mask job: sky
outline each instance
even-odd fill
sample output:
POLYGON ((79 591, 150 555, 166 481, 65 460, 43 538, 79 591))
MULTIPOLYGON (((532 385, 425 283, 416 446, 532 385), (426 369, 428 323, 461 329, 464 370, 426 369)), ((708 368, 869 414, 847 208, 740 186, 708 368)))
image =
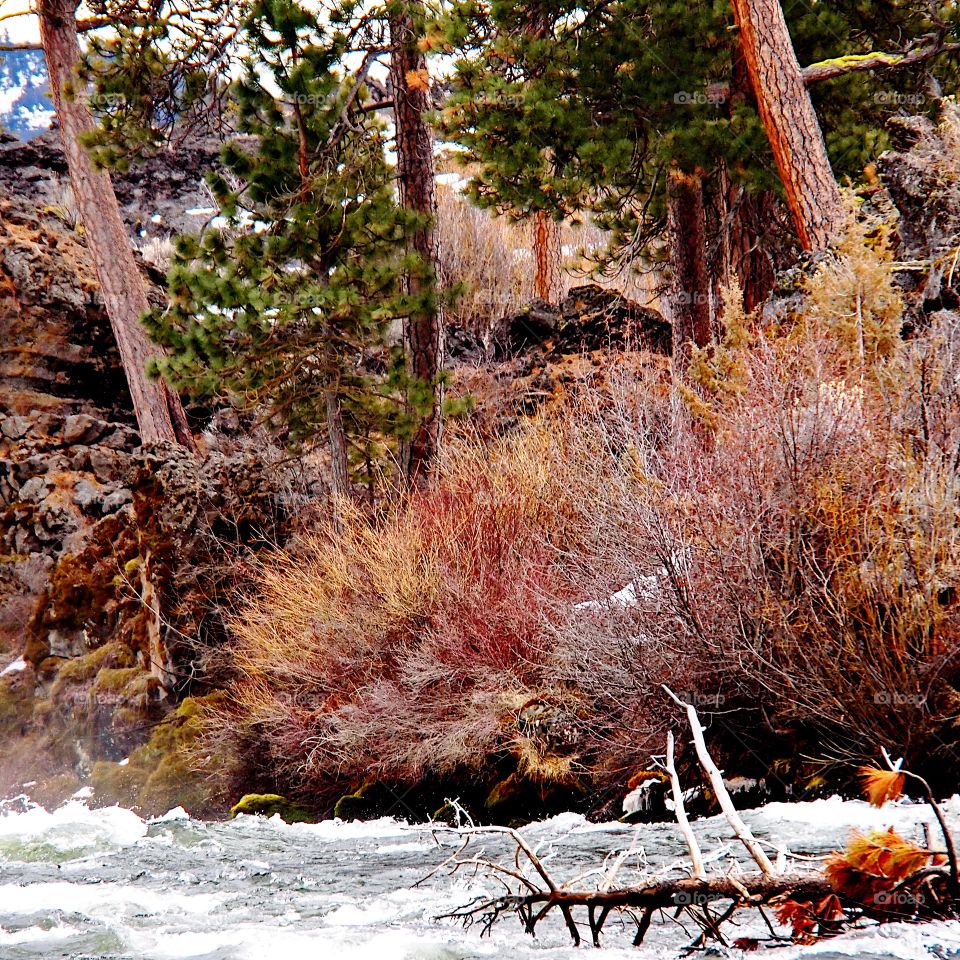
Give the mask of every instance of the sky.
MULTIPOLYGON (((0 34, 6 32, 12 42, 39 42, 39 29, 36 15, 31 14, 0 22, 0 34)), ((0 0, 0 16, 30 9, 31 5, 30 0, 0 0)), ((91 15, 82 2, 77 12, 78 20, 91 15)))
MULTIPOLYGON (((12 42, 39 42, 39 31, 35 15, 30 15, 0 22, 0 32, 6 32, 12 42)), ((0 15, 11 13, 28 9, 29 5, 28 0, 0 0, 0 15)))

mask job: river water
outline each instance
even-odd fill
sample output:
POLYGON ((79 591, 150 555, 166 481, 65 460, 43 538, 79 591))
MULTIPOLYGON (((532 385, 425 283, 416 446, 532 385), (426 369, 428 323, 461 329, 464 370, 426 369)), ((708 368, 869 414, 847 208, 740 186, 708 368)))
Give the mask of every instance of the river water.
MULTIPOLYGON (((22 801, 7 802, 0 810, 0 960, 357 960, 528 960, 590 956, 595 951, 572 948, 561 925, 544 925, 535 940, 523 933, 514 917, 503 919, 489 936, 436 916, 497 888, 488 878, 440 873, 419 885, 414 885, 460 845, 452 835, 393 820, 287 825, 276 819, 242 817, 226 823, 194 821, 179 810, 149 822, 122 808, 90 809, 79 799, 51 812, 22 801)), ((610 861, 610 855, 626 851, 618 877, 627 883, 640 871, 682 866, 683 847, 674 825, 592 824, 570 813, 523 829, 561 881, 610 861)), ((931 817, 926 807, 902 805, 881 810, 835 798, 808 803, 768 805, 744 815, 759 837, 778 844, 786 855, 824 853, 843 843, 852 830, 894 826, 913 838, 931 817)), ((855 957, 889 960, 960 960, 960 923, 871 926, 813 946, 760 951, 778 959, 855 957)), ((675 924, 656 921, 641 950, 631 948, 632 930, 608 920, 601 959, 678 957, 689 939, 675 924)), ((713 870, 732 869, 740 854, 724 821, 710 817, 694 825, 713 870)), ((759 919, 746 917, 734 937, 765 933, 759 919)), ((507 850, 503 839, 485 839, 481 846, 490 855, 507 850)), ((946 804, 951 820, 960 826, 960 798, 946 804)), ((744 956, 734 949, 713 955, 744 956)))

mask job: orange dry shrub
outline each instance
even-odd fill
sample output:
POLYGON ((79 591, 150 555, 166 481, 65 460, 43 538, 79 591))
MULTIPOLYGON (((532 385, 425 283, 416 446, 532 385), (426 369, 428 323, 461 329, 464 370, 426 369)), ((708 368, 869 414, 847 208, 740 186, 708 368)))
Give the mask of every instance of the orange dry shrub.
POLYGON ((658 376, 609 378, 604 394, 584 392, 553 414, 490 446, 453 442, 432 490, 416 493, 377 524, 347 513, 341 534, 326 528, 261 564, 254 594, 232 625, 236 680, 220 731, 280 787, 326 796, 373 778, 409 782, 496 767, 509 757, 530 778, 576 778, 594 787, 596 802, 618 803, 630 772, 647 765, 676 713, 659 686, 665 682, 712 717, 713 745, 729 773, 767 775, 776 761, 800 755, 861 758, 882 743, 937 783, 956 768, 960 685, 960 324, 948 314, 908 342, 895 337, 899 306, 885 284, 887 250, 872 231, 863 231, 807 285, 808 308, 798 319, 767 327, 733 312, 724 342, 695 357, 692 383, 671 392, 658 376))
POLYGON ((284 783, 321 796, 374 779, 405 783, 481 767, 509 750, 516 735, 511 720, 522 705, 557 693, 544 628, 551 599, 563 599, 569 589, 555 561, 557 547, 568 545, 564 445, 544 428, 534 427, 521 438, 485 449, 467 444, 448 459, 434 489, 414 494, 379 524, 348 512, 341 519, 342 530, 321 529, 291 550, 272 555, 258 569, 256 593, 231 625, 236 680, 226 721, 239 742, 259 741, 260 762, 284 783))
POLYGON ((864 260, 853 266, 841 257, 824 266, 808 287, 808 310, 793 321, 765 328, 739 315, 723 343, 699 354, 691 368, 697 380, 679 390, 681 403, 655 418, 626 404, 599 413, 580 431, 608 436, 607 487, 599 497, 574 497, 581 505, 581 565, 607 577, 591 591, 597 597, 638 579, 657 586, 632 603, 627 621, 612 607, 602 630, 581 636, 575 670, 598 701, 607 689, 611 722, 597 731, 607 740, 635 730, 659 700, 654 685, 662 670, 686 670, 693 694, 721 705, 714 736, 726 734, 735 759, 765 765, 780 755, 857 758, 882 743, 942 784, 957 757, 960 703, 960 324, 948 314, 910 341, 890 334, 900 323, 884 272, 885 246, 850 246, 843 256, 864 260))
POLYGON ((850 841, 845 851, 832 854, 827 860, 826 875, 835 890, 872 913, 915 913, 915 892, 898 886, 931 864, 942 865, 944 859, 900 836, 892 827, 886 831, 876 831, 869 834, 856 834, 850 841))

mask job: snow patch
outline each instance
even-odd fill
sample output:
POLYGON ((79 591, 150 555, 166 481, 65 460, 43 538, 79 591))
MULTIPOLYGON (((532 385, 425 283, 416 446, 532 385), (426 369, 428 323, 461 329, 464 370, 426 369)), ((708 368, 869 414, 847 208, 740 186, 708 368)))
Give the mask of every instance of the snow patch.
POLYGON ((588 600, 575 604, 575 609, 588 610, 596 610, 614 607, 629 607, 634 606, 641 600, 651 600, 656 598, 660 592, 661 579, 667 575, 665 569, 661 569, 660 575, 640 576, 615 593, 603 600, 588 600))
POLYGON ((0 673, 0 677, 9 675, 24 671, 28 665, 23 657, 19 657, 12 662, 0 673))

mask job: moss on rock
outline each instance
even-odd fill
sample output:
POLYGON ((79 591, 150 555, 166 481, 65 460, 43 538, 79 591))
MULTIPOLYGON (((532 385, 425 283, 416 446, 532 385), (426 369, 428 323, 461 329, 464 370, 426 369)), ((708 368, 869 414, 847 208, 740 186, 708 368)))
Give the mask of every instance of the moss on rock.
POLYGON ((99 682, 101 672, 109 671, 116 673, 135 669, 136 655, 127 645, 119 642, 111 642, 99 647, 82 656, 59 662, 56 680, 53 691, 54 696, 67 685, 86 682, 96 677, 99 682))
POLYGON ((274 794, 247 794, 229 810, 232 818, 241 814, 270 816, 279 815, 286 823, 315 822, 315 818, 304 808, 298 804, 280 795, 274 794))
POLYGON ((125 763, 98 762, 92 771, 91 780, 96 801, 102 805, 119 803, 151 816, 159 815, 177 806, 181 806, 194 816, 219 816, 225 805, 218 786, 213 758, 204 756, 197 747, 205 708, 218 701, 222 695, 215 693, 202 698, 186 698, 174 713, 157 725, 149 741, 135 750, 125 763))

